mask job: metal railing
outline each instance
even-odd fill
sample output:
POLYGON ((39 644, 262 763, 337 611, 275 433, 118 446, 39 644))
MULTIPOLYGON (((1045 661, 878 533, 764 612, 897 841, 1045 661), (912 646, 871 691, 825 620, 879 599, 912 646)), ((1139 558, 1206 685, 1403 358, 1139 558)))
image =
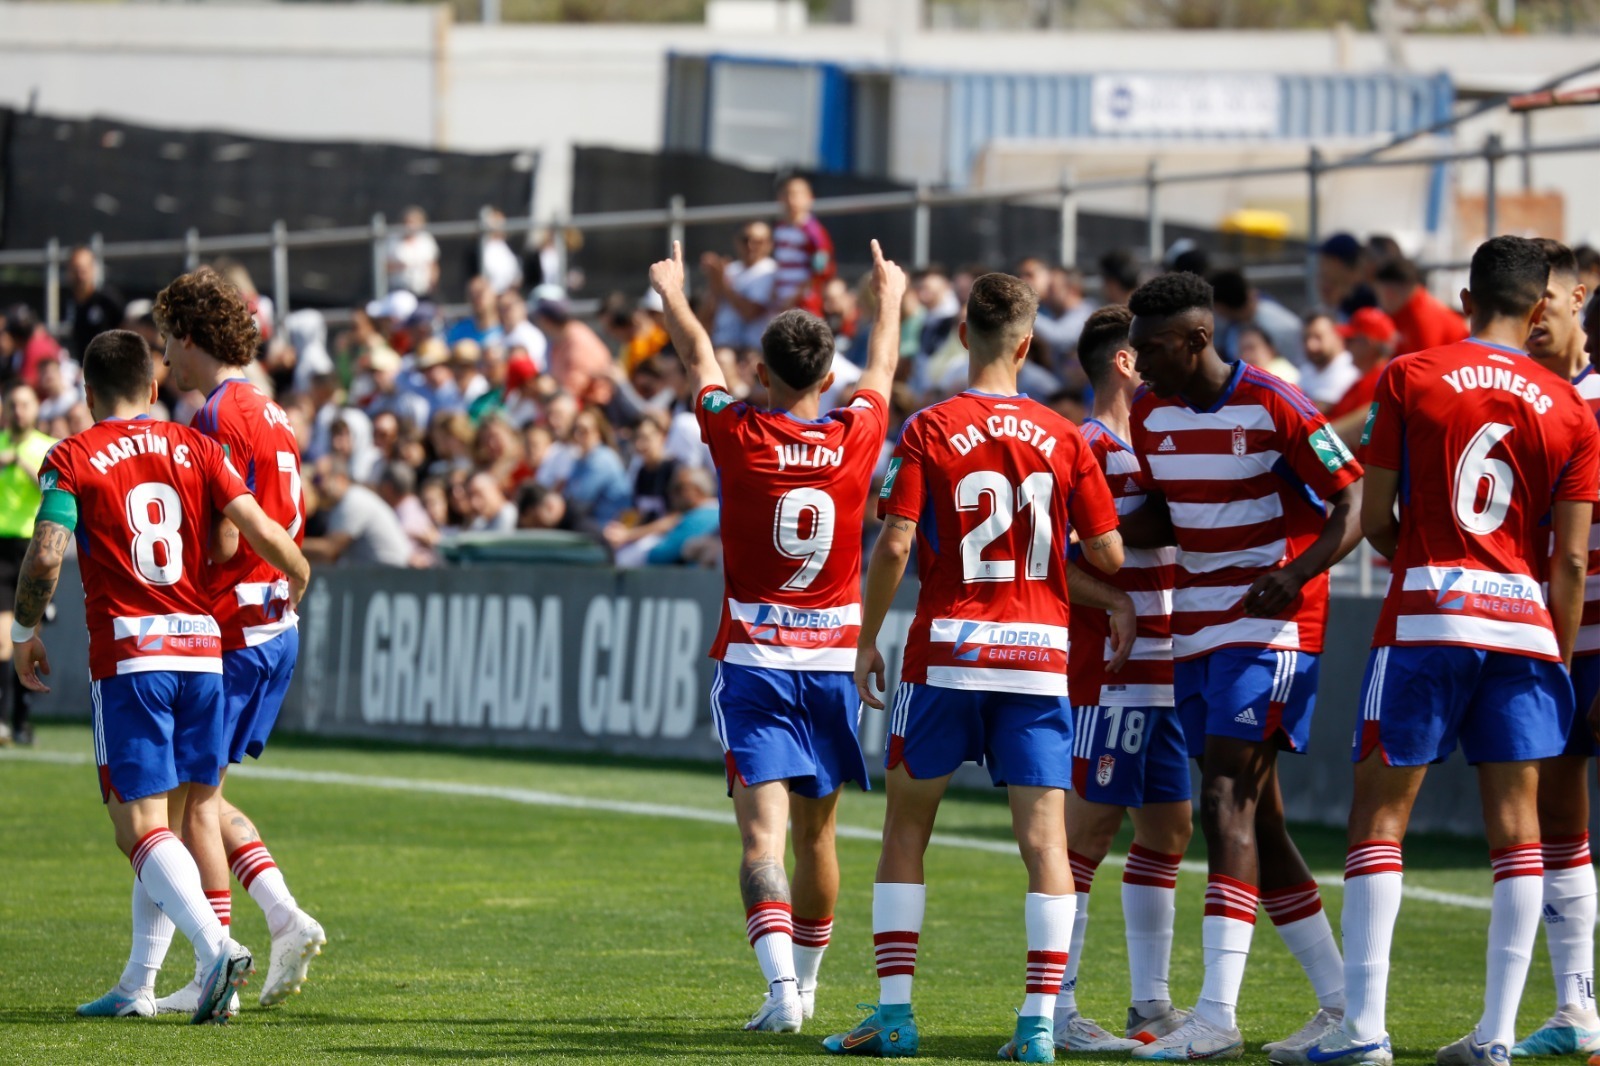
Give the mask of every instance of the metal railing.
MULTIPOLYGON (((821 217, 907 210, 913 213, 911 264, 920 267, 929 263, 933 209, 944 206, 1025 201, 1055 203, 1060 213, 1058 260, 1069 265, 1077 260, 1078 198, 1091 192, 1145 190, 1148 255, 1158 262, 1165 250, 1162 190, 1168 186, 1299 175, 1305 179, 1307 200, 1306 260, 1303 265, 1273 264, 1258 277, 1282 280, 1304 277, 1308 303, 1316 303, 1316 251, 1321 239, 1321 185, 1326 176, 1352 170, 1479 163, 1485 168, 1486 234, 1498 230, 1499 164, 1507 159, 1600 151, 1600 138, 1507 146, 1498 134, 1490 134, 1479 148, 1441 151, 1392 158, 1363 153, 1332 160, 1317 146, 1308 148, 1305 162, 1250 167, 1168 172, 1152 163, 1144 174, 1076 182, 1069 171, 1052 185, 1024 185, 980 190, 918 189, 817 199, 812 212, 821 217)), ((108 242, 95 235, 87 242, 101 263, 124 259, 180 257, 191 270, 209 255, 268 252, 271 260, 271 295, 279 317, 290 310, 289 260, 294 250, 369 245, 373 297, 387 292, 386 249, 391 231, 384 214, 375 214, 367 225, 293 231, 281 220, 266 233, 205 237, 193 228, 177 239, 108 242)), ((711 223, 737 223, 776 214, 774 202, 689 207, 682 196, 674 196, 664 208, 573 215, 500 219, 486 211, 474 220, 431 223, 427 228, 437 239, 483 238, 495 232, 511 235, 572 228, 588 232, 665 227, 670 239, 682 240, 687 225, 711 223)), ((52 330, 60 323, 62 271, 66 255, 61 240, 53 239, 42 249, 0 250, 0 266, 44 269, 44 315, 52 330)), ((554 243, 564 258, 564 241, 554 243)), ((1423 264, 1430 268, 1457 264, 1423 264)))

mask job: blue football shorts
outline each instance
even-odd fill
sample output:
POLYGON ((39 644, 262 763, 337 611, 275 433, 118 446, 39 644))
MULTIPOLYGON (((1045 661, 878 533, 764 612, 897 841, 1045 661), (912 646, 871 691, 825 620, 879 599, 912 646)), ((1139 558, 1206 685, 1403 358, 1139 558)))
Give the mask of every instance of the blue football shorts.
POLYGON ((123 803, 169 792, 183 782, 217 786, 224 761, 224 688, 222 674, 180 671, 149 671, 117 675, 92 682, 93 736, 103 802, 114 796, 123 803))
POLYGON ((845 781, 855 781, 863 790, 869 787, 866 763, 857 736, 861 704, 851 674, 845 672, 788 670, 719 663, 711 694, 713 728, 724 750, 730 793, 735 780, 747 787, 771 781, 788 780, 792 793, 816 800, 833 794, 845 781))
POLYGON ((1074 707, 1072 788, 1088 801, 1137 809, 1148 803, 1187 802, 1191 797, 1188 749, 1176 709, 1170 706, 1119 707, 1102 705, 1074 707))
POLYGON ((995 785, 1071 788, 1072 716, 1069 700, 1063 696, 957 689, 902 682, 897 686, 891 708, 885 767, 903 766, 913 779, 933 779, 952 773, 965 761, 985 764, 995 785))

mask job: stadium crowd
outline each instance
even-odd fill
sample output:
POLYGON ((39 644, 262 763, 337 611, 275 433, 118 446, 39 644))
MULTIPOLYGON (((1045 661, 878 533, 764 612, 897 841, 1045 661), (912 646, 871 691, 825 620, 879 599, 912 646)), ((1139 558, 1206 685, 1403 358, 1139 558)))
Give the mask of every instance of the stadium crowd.
MULTIPOLYGON (((619 566, 717 565, 718 497, 714 471, 689 405, 688 384, 665 331, 660 296, 612 292, 588 322, 558 283, 525 286, 523 261, 497 231, 481 244, 479 270, 460 294, 439 293, 439 248, 414 207, 389 243, 388 294, 352 311, 335 330, 318 310, 295 310, 277 324, 272 306, 239 263, 215 263, 255 308, 263 349, 250 374, 290 413, 307 471, 308 556, 314 560, 410 567, 438 566, 452 538, 526 530, 560 530, 601 545, 619 566)), ((1219 351, 1298 385, 1348 441, 1357 437, 1383 367, 1397 355, 1464 338, 1467 326, 1457 309, 1438 301, 1393 239, 1340 233, 1319 247, 1320 306, 1300 315, 1185 240, 1152 265, 1123 250, 1101 257, 1095 296, 1079 270, 1033 258, 993 267, 1013 270, 1040 296, 1035 338, 1020 386, 1076 422, 1086 417, 1093 396, 1075 350, 1084 321, 1101 304, 1124 303, 1138 283, 1166 270, 1203 274, 1215 288, 1219 351)), ((811 212, 812 192, 803 178, 780 186, 776 224, 754 219, 740 230, 732 250, 702 254, 693 297, 738 399, 763 399, 759 341, 766 322, 786 307, 803 307, 825 318, 838 343, 825 407, 845 399, 859 377, 876 315, 868 280, 840 277, 829 232, 811 212)), ((0 366, 8 370, 6 429, 62 438, 91 424, 75 359, 97 333, 122 325, 145 334, 159 358, 160 342, 148 299, 125 302, 101 283, 101 263, 81 247, 68 260, 63 322, 54 336, 27 305, 7 309, 0 335, 0 366)), ((965 388, 966 358, 957 330, 972 283, 987 267, 930 265, 912 274, 899 324, 901 357, 883 463, 907 415, 965 388)), ((160 414, 187 423, 206 398, 174 389, 162 371, 160 414)), ((1586 285, 1600 284, 1600 251, 1577 250, 1586 285)), ((552 279, 559 267, 535 256, 531 273, 552 279)))

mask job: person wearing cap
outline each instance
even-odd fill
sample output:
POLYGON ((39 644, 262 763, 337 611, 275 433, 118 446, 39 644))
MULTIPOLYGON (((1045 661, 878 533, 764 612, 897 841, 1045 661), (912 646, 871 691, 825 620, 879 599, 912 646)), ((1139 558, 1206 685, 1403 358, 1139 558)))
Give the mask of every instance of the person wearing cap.
POLYGON ((450 367, 458 394, 463 408, 490 390, 491 386, 481 369, 485 356, 483 348, 472 338, 461 338, 450 346, 450 367))
POLYGON ((1375 286, 1379 304, 1394 322, 1398 332, 1397 352, 1401 355, 1461 342, 1467 338, 1469 330, 1464 319, 1431 294, 1421 283, 1421 275, 1415 265, 1403 257, 1390 259, 1379 266, 1375 274, 1375 286))
MULTIPOLYGON (((507 291, 496 298, 503 334, 503 343, 509 359, 517 348, 523 350, 541 370, 547 365, 548 343, 544 335, 530 319, 530 307, 535 297, 524 300, 516 291, 507 291)), ((542 286, 534 290, 536 294, 540 292, 542 286)))
POLYGON ((1365 249, 1359 240, 1349 233, 1336 233, 1325 240, 1319 248, 1317 283, 1322 304, 1335 312, 1340 321, 1346 322, 1360 309, 1377 307, 1377 296, 1364 280, 1365 249))
POLYGON ((1339 333, 1346 341, 1354 363, 1362 376, 1328 413, 1328 419, 1342 440, 1352 444, 1359 439, 1382 372, 1395 355, 1399 334, 1394 321, 1376 306, 1356 309, 1347 324, 1339 327, 1339 333))
POLYGON ((608 380, 612 358, 610 350, 591 327, 574 316, 564 295, 545 294, 533 304, 533 322, 549 341, 546 369, 561 388, 582 401, 589 400, 597 381, 608 380))
POLYGON ((403 360, 390 346, 380 343, 370 348, 366 360, 372 389, 361 401, 362 409, 370 419, 383 412, 390 412, 414 425, 426 425, 429 413, 429 403, 423 397, 401 387, 403 360))
MULTIPOLYGON (((431 337, 420 343, 416 352, 413 373, 408 390, 426 400, 429 410, 429 419, 438 412, 464 409, 465 404, 461 392, 457 384, 450 350, 441 338, 431 337)), ((427 425, 428 421, 424 420, 417 425, 427 425)))

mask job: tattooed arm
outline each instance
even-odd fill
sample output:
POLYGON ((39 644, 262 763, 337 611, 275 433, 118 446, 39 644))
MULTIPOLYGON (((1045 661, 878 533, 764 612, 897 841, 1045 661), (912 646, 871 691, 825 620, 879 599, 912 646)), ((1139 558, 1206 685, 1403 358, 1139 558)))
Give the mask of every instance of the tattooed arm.
MULTIPOLYGON (((67 527, 48 520, 39 520, 23 561, 16 591, 15 624, 28 629, 37 627, 56 589, 60 570, 72 533, 67 527)), ((16 644, 13 661, 21 682, 32 691, 50 691, 40 679, 40 674, 49 675, 50 669, 42 639, 35 633, 31 639, 16 644)))
POLYGON ((1114 529, 1106 533, 1081 541, 1080 545, 1086 558, 1101 571, 1108 574, 1115 573, 1121 566, 1124 560, 1123 540, 1119 532, 1114 529))

